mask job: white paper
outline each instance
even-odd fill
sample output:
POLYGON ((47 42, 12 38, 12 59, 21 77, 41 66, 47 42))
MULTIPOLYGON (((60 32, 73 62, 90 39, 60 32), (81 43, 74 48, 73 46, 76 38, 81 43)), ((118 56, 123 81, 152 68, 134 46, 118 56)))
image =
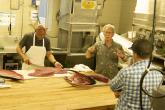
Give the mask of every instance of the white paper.
POLYGON ((3 88, 10 88, 11 86, 12 85, 4 84, 0 84, 0 89, 3 88))
POLYGON ((20 74, 25 78, 23 79, 28 79, 41 78, 55 77, 61 77, 70 76, 71 74, 69 72, 64 74, 55 74, 52 76, 44 77, 40 77, 30 76, 27 74, 35 72, 35 70, 13 70, 19 74, 20 74))

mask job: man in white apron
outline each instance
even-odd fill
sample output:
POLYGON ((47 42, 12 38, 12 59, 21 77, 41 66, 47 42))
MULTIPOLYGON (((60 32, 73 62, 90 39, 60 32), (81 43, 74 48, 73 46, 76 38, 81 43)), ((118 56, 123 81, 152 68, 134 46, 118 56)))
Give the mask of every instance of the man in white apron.
POLYGON ((46 28, 42 25, 38 25, 36 29, 35 28, 35 32, 31 33, 25 34, 21 41, 19 43, 16 49, 18 54, 22 57, 23 60, 22 69, 27 70, 33 69, 41 67, 44 67, 44 63, 45 57, 46 56, 50 62, 54 64, 55 67, 62 68, 62 65, 58 62, 55 59, 51 52, 50 45, 50 40, 46 37, 46 28), (22 49, 24 46, 25 48, 25 54, 22 49))

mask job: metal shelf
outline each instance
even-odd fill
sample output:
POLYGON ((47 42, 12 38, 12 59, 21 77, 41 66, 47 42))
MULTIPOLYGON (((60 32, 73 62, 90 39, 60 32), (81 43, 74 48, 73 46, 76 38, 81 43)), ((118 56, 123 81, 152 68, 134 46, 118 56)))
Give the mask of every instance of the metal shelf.
MULTIPOLYGON (((61 6, 60 10, 61 14, 59 23, 60 33, 61 34, 60 39, 64 39, 58 41, 62 44, 59 44, 60 49, 62 47, 66 47, 67 51, 68 55, 69 54, 73 51, 70 51, 75 48, 82 48, 83 43, 80 41, 82 41, 84 36, 86 32, 90 32, 92 36, 97 36, 98 32, 98 25, 97 21, 98 15, 98 9, 96 5, 95 9, 86 9, 82 8, 81 0, 61 0, 61 6), (67 43, 65 43, 61 41, 65 41, 67 43), (77 42, 74 41, 78 40, 77 41, 77 42)), ((96 0, 92 1, 94 2, 96 0)))

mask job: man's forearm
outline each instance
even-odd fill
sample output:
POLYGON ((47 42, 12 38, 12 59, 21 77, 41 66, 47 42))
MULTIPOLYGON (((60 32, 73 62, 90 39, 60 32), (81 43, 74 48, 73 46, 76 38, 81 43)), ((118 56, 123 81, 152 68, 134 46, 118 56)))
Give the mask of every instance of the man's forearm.
POLYGON ((95 49, 95 45, 94 45, 90 47, 89 47, 86 52, 85 55, 86 53, 86 58, 90 58, 93 57, 95 49))
POLYGON ((93 55, 88 49, 85 54, 87 59, 92 57, 93 55))
POLYGON ((48 60, 52 63, 55 64, 53 63, 57 62, 55 58, 51 52, 48 52, 47 55, 48 60))
POLYGON ((17 52, 22 58, 23 59, 27 56, 23 53, 22 48, 21 49, 19 45, 17 45, 16 50, 17 52))

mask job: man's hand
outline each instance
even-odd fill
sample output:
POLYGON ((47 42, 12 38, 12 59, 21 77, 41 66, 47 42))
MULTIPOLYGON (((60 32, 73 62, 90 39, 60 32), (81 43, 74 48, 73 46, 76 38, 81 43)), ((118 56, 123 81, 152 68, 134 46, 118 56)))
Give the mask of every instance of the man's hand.
POLYGON ((116 98, 119 98, 120 97, 120 93, 122 92, 116 91, 115 90, 114 94, 116 98))
POLYGON ((23 62, 29 65, 31 64, 31 63, 28 57, 26 56, 23 57, 23 62))
POLYGON ((118 49, 117 48, 117 52, 116 53, 119 58, 123 59, 125 56, 123 51, 118 49))
POLYGON ((85 55, 86 53, 86 57, 87 59, 93 57, 93 53, 95 50, 95 45, 94 45, 90 47, 89 47, 86 52, 85 55))
POLYGON ((56 62, 55 61, 54 66, 58 68, 63 68, 62 64, 58 62, 56 62))
POLYGON ((122 59, 122 61, 126 62, 127 60, 127 58, 125 54, 124 55, 124 51, 117 49, 116 54, 118 57, 118 58, 122 59))
POLYGON ((87 49, 88 52, 93 53, 95 50, 95 45, 92 46, 87 49))

